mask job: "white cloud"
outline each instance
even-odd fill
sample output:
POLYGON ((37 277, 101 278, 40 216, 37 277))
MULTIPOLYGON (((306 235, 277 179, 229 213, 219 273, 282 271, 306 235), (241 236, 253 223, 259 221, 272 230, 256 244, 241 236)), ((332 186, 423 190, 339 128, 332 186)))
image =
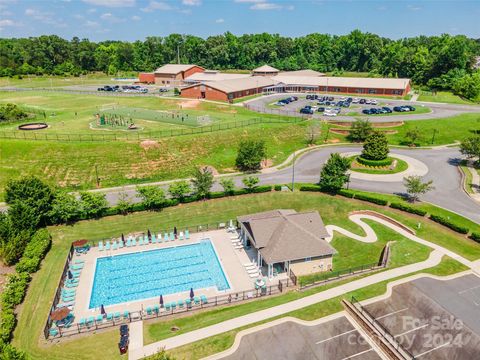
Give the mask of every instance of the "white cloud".
POLYGON ((197 6, 201 5, 202 1, 200 0, 182 0, 182 4, 188 6, 197 6))
POLYGON ((215 22, 216 23, 223 23, 226 21, 222 18, 218 18, 220 19, 216 19, 215 22))
POLYGON ((407 5, 407 8, 412 11, 417 11, 422 9, 422 7, 421 6, 417 6, 413 5, 409 4, 411 5, 407 5))
POLYGON ((140 21, 141 19, 141 17, 136 15, 135 15, 130 18, 134 21, 140 21))
POLYGON ((97 12, 97 9, 95 8, 91 8, 87 10, 87 13, 91 13, 89 14, 97 12))
POLYGON ((13 26, 17 25, 16 24, 13 20, 7 19, 4 19, 0 20, 0 27, 13 26))
POLYGON ((141 11, 146 12, 152 12, 158 10, 168 11, 173 9, 169 4, 164 2, 160 2, 152 0, 153 1, 150 1, 148 6, 144 8, 141 8, 141 11))
POLYGON ((236 3, 262 3, 266 2, 266 0, 235 0, 236 3))
POLYGON ((120 18, 116 16, 111 13, 105 13, 100 16, 100 18, 103 20, 107 21, 111 23, 118 23, 123 22, 126 20, 121 18, 120 18))
POLYGON ((73 18, 80 20, 84 19, 84 16, 80 14, 76 14, 72 16, 75 17, 73 18))
POLYGON ((271 3, 265 2, 259 2, 261 3, 256 3, 249 8, 252 10, 279 10, 283 8, 283 6, 278 4, 271 3))
POLYGON ((45 24, 63 28, 67 26, 67 24, 60 18, 56 16, 51 12, 43 11, 33 8, 27 8, 24 12, 26 16, 30 17, 35 20, 39 21, 45 24))
POLYGON ((82 25, 89 28, 95 28, 99 26, 99 23, 95 21, 88 20, 82 25))
POLYGON ((83 0, 83 2, 93 5, 97 6, 112 7, 131 7, 135 6, 136 2, 136 0, 83 0))

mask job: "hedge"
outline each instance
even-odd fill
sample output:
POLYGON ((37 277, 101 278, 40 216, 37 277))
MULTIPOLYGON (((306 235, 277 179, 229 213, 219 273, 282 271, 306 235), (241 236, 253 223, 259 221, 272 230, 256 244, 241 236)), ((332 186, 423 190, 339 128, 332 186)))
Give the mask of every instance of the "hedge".
POLYGON ((341 189, 336 193, 339 195, 349 198, 354 198, 356 193, 350 190, 345 189, 341 189))
POLYGON ((388 204, 388 201, 383 199, 379 198, 369 195, 359 194, 355 194, 354 197, 356 199, 365 201, 373 203, 384 206, 388 204))
POLYGON ((16 273, 12 274, 7 277, 7 281, 0 299, 2 310, 13 309, 14 307, 22 302, 25 295, 26 289, 30 280, 29 273, 16 273))
POLYGON ((470 239, 474 240, 475 241, 480 243, 480 233, 471 232, 473 233, 470 235, 470 239))
POLYGON ((449 220, 437 215, 430 215, 429 218, 434 221, 443 225, 459 233, 463 234, 467 234, 469 231, 469 229, 465 227, 458 225, 454 223, 449 220))
POLYGON ((282 185, 276 184, 278 185, 274 185, 274 190, 277 191, 281 191, 282 187, 282 185))
POLYGON ((264 185, 262 186, 258 186, 252 189, 251 193, 259 193, 270 192, 272 190, 272 186, 268 185, 264 185))
POLYGON ((382 160, 372 160, 366 159, 360 156, 359 155, 356 159, 357 162, 363 165, 371 167, 385 167, 391 165, 393 161, 393 159, 389 157, 389 158, 382 160))
POLYGON ((300 191, 314 192, 318 192, 321 191, 321 187, 318 185, 313 184, 309 184, 307 185, 303 185, 300 187, 300 191))
POLYGON ((414 214, 422 216, 424 216, 428 213, 424 210, 420 209, 409 206, 405 204, 399 203, 391 203, 390 206, 392 208, 397 209, 414 214))
POLYGON ((3 342, 7 343, 11 340, 16 324, 16 318, 13 309, 2 309, 0 323, 0 338, 3 342))

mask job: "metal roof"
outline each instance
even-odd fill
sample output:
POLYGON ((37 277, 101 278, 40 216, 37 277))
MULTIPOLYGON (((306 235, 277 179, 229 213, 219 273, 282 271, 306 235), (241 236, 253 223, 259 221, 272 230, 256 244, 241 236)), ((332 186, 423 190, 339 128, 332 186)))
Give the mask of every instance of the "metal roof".
POLYGON ((233 79, 242 78, 246 78, 252 75, 248 74, 222 73, 217 71, 208 71, 203 72, 199 72, 191 75, 183 80, 186 82, 201 82, 229 80, 233 79))
MULTIPOLYGON (((273 85, 277 82, 268 77, 257 77, 247 76, 249 77, 209 82, 204 85, 220 91, 226 93, 230 93, 252 89, 258 88, 262 88, 273 85)), ((194 84, 183 88, 188 88, 199 85, 198 84, 194 84)))
POLYGON ((319 76, 325 76, 325 74, 320 72, 315 71, 310 69, 304 69, 306 70, 288 71, 281 72, 277 75, 282 76, 310 76, 314 77, 319 76))
POLYGON ((186 71, 194 67, 198 66, 199 65, 189 64, 166 64, 161 67, 157 69, 156 69, 154 73, 173 74, 177 74, 183 71, 186 71))
POLYGON ((286 210, 278 210, 238 217, 237 220, 243 224, 253 239, 254 245, 267 263, 271 264, 280 262, 297 260, 311 257, 326 256, 330 256, 336 253, 335 249, 324 240, 329 235, 318 212, 317 211, 298 213, 295 210, 290 209, 286 210))
POLYGON ((369 88, 396 89, 405 89, 409 83, 411 79, 401 78, 367 78, 345 77, 324 77, 294 76, 287 76, 280 74, 271 78, 274 80, 287 85, 294 85, 321 86, 336 87, 369 88))
POLYGON ((269 73, 272 72, 279 72, 279 70, 268 65, 264 65, 252 70, 254 71, 253 72, 269 73))

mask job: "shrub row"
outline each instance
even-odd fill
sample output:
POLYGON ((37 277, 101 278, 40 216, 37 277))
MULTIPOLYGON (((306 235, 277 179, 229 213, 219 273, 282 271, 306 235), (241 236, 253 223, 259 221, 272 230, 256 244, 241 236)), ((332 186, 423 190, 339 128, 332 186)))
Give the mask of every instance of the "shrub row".
POLYGON ((300 191, 314 192, 318 192, 321 191, 321 187, 319 185, 311 184, 306 184, 308 185, 303 185, 300 187, 300 191))
POLYGON ((388 204, 388 201, 380 198, 375 197, 370 195, 360 194, 355 194, 354 197, 356 199, 365 201, 373 203, 384 206, 388 204))
POLYGON ((388 158, 383 160, 372 160, 366 159, 360 156, 359 155, 356 159, 357 162, 363 165, 373 167, 384 167, 388 166, 392 164, 393 160, 392 158, 388 158))
POLYGON ((449 220, 437 215, 430 215, 429 218, 434 221, 443 225, 459 233, 463 234, 467 234, 469 231, 469 229, 463 226, 454 223, 449 220))
POLYGON ((475 241, 480 243, 480 233, 471 232, 473 233, 470 236, 471 239, 475 241))
POLYGON ((339 195, 349 198, 354 198, 355 196, 355 192, 350 190, 345 189, 341 189, 336 193, 339 195))
POLYGON ((420 209, 409 206, 405 204, 399 203, 391 203, 390 206, 392 208, 397 209, 414 214, 422 216, 424 216, 428 213, 424 210, 420 209))
POLYGON ((42 260, 50 248, 51 244, 51 237, 46 229, 40 229, 33 235, 30 241, 26 247, 22 257, 16 266, 17 273, 21 273, 25 272, 29 274, 36 272, 39 268, 42 260))

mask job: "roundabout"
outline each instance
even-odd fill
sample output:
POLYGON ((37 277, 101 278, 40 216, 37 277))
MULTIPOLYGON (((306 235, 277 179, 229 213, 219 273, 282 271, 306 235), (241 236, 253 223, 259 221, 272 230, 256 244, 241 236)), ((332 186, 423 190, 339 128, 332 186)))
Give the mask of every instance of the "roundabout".
POLYGON ((408 163, 398 158, 392 157, 387 157, 386 165, 380 166, 373 166, 363 163, 360 156, 353 156, 348 158, 351 162, 351 171, 362 173, 373 174, 393 174, 397 173, 402 172, 408 169, 408 163))

